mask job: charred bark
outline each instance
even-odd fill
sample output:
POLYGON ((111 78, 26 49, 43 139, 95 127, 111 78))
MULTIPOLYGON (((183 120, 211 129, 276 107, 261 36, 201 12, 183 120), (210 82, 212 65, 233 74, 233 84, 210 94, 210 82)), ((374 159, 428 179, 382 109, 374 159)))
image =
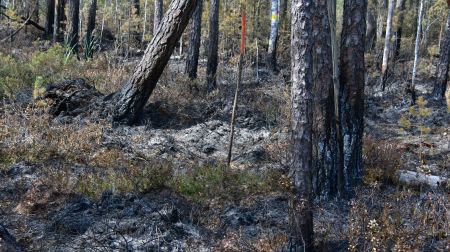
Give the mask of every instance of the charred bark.
POLYGON ((314 82, 313 89, 314 100, 313 123, 313 182, 314 192, 316 196, 320 196, 327 197, 331 195, 335 195, 337 191, 337 174, 339 162, 338 163, 339 155, 337 141, 336 119, 335 114, 334 91, 332 60, 332 53, 330 29, 327 7, 327 0, 317 0, 313 21, 314 51, 313 56, 314 74, 313 78, 314 82))
POLYGON ((196 6, 191 20, 189 38, 189 44, 187 57, 186 61, 185 72, 191 80, 197 78, 197 72, 199 56, 200 47, 201 39, 201 21, 203 5, 203 0, 197 0, 197 4, 196 6))
POLYGON ((340 90, 339 94, 340 104, 340 128, 342 143, 343 169, 339 177, 341 183, 339 187, 343 194, 352 194, 352 188, 362 180, 363 172, 362 145, 364 122, 363 118, 364 114, 364 97, 365 75, 364 51, 365 47, 365 33, 366 27, 365 15, 367 7, 367 0, 344 0, 343 28, 341 39, 341 50, 340 63, 341 67, 340 76, 340 90))
POLYGON ((291 104, 292 110, 291 114, 292 136, 292 160, 291 171, 293 188, 293 192, 290 198, 289 205, 290 241, 289 243, 290 251, 311 251, 313 248, 313 233, 312 190, 311 172, 312 168, 312 135, 313 113, 313 98, 312 94, 313 82, 313 47, 312 18, 313 0, 293 0, 292 5, 291 36, 291 69, 292 73, 291 104))
POLYGON ((434 86, 433 92, 433 96, 438 99, 442 99, 444 98, 447 87, 449 67, 450 51, 450 7, 448 10, 448 15, 446 25, 445 34, 442 39, 439 57, 439 61, 436 70, 436 80, 434 86))
POLYGON ((148 46, 141 61, 135 69, 134 73, 122 89, 115 95, 112 103, 115 104, 113 115, 113 120, 127 124, 131 124, 135 122, 141 114, 142 110, 155 87, 179 39, 188 23, 196 4, 196 0, 174 0, 171 4, 161 23, 160 27, 148 46))
POLYGON ((69 41, 70 48, 76 53, 78 52, 79 29, 79 14, 80 0, 70 0, 70 9, 69 7, 70 13, 70 20, 69 41))
POLYGON ((397 8, 397 23, 396 21, 397 26, 396 31, 394 35, 395 39, 394 52, 394 60, 398 58, 400 53, 401 43, 403 31, 404 14, 405 10, 405 0, 398 0, 397 3, 396 10, 397 8))
POLYGON ((53 34, 53 30, 55 11, 55 0, 47 0, 46 6, 47 14, 46 12, 45 31, 46 35, 49 37, 53 34))
POLYGON ((97 0, 90 0, 89 7, 87 24, 86 33, 86 40, 89 44, 91 40, 92 42, 93 37, 93 33, 95 28, 96 15, 97 9, 97 0))
POLYGON ((157 31, 161 21, 163 17, 163 1, 161 0, 155 0, 154 5, 154 20, 153 35, 156 36, 157 31))
POLYGON ((218 50, 219 28, 219 8, 220 4, 219 0, 211 0, 210 4, 209 19, 209 33, 207 53, 207 72, 206 70, 207 78, 207 87, 208 93, 216 88, 216 75, 218 63, 218 50))
POLYGON ((16 240, 1 223, 0 226, 0 250, 3 251, 19 252, 24 250, 18 245, 18 244, 16 240))

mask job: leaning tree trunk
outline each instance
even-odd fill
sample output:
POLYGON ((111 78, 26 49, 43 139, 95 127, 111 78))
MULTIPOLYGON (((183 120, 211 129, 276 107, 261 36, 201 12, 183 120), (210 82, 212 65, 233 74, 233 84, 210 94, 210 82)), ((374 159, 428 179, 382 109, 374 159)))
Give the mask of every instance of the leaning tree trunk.
POLYGON ((128 124, 135 123, 142 113, 143 108, 148 100, 157 83, 159 78, 168 62, 172 53, 189 21, 190 16, 194 10, 196 4, 196 0, 173 0, 161 23, 160 27, 148 46, 142 59, 136 68, 133 75, 122 89, 114 95, 113 104, 116 104, 113 113, 113 120, 128 124))
POLYGON ((53 28, 55 12, 55 0, 47 0, 46 7, 46 11, 45 30, 46 35, 50 38, 53 33, 53 28))
POLYGON ((219 28, 219 12, 220 0, 211 0, 210 4, 209 19, 209 35, 207 53, 207 69, 206 73, 207 75, 207 89, 209 93, 216 88, 216 75, 218 63, 218 50, 219 28))
POLYGON ((269 67, 272 71, 276 71, 276 59, 277 43, 278 39, 279 23, 279 16, 280 0, 271 0, 271 25, 269 43, 268 49, 267 62, 269 67))
POLYGON ((189 44, 187 57, 186 61, 185 72, 191 80, 197 78, 197 72, 199 56, 200 47, 201 39, 201 21, 203 5, 203 0, 197 0, 197 4, 194 11, 191 21, 189 37, 189 44))
POLYGON ((388 70, 389 52, 390 54, 391 48, 392 26, 392 22, 394 11, 394 0, 389 0, 388 9, 388 13, 386 25, 385 41, 383 53, 382 65, 381 78, 382 90, 384 91, 385 87, 388 70))
POLYGON ((405 8, 405 0, 397 0, 397 4, 396 8, 397 12, 397 23, 396 21, 397 28, 394 37, 395 37, 394 54, 394 60, 398 58, 400 53, 401 44, 403 29, 404 16, 405 8))
POLYGON ((450 9, 449 7, 447 20, 446 25, 445 34, 442 40, 441 45, 439 57, 439 61, 436 70, 436 80, 433 91, 433 96, 438 99, 443 99, 446 91, 447 86, 449 66, 450 52, 450 9))
POLYGON ((69 41, 70 49, 71 47, 75 54, 76 53, 78 52, 79 29, 79 14, 80 0, 70 0, 70 9, 69 7, 70 13, 70 22, 69 41))
POLYGON ((340 60, 341 64, 340 79, 340 90, 339 94, 340 104, 340 127, 343 151, 343 170, 339 179, 342 183, 340 188, 344 194, 352 194, 352 188, 362 180, 363 172, 362 143, 364 124, 364 97, 365 75, 364 57, 366 24, 365 17, 367 6, 367 0, 344 0, 343 28, 341 38, 341 51, 340 60))
POLYGON ((97 8, 97 0, 90 0, 88 16, 86 32, 86 39, 87 43, 91 43, 91 42, 93 38, 93 34, 95 27, 96 16, 97 8))
POLYGON ((290 198, 289 205, 290 241, 290 251, 311 251, 313 248, 313 220, 312 187, 311 175, 312 167, 312 144, 313 104, 312 90, 313 86, 313 37, 312 26, 313 0, 293 0, 291 10, 292 15, 291 24, 291 76, 292 80, 291 97, 292 153, 292 162, 291 169, 293 189, 293 193, 290 198))
POLYGON ((334 94, 333 71, 331 39, 331 35, 327 7, 327 0, 317 0, 313 21, 314 48, 313 59, 314 78, 313 92, 314 96, 313 139, 313 184, 315 195, 327 197, 336 194, 337 190, 337 174, 339 162, 335 111, 334 94))
POLYGON ((155 0, 154 5, 154 22, 153 31, 153 35, 156 36, 157 31, 161 21, 163 17, 163 1, 161 0, 155 0))
POLYGON ((424 0, 420 0, 420 5, 418 15, 417 28, 415 44, 414 55, 414 60, 412 74, 412 79, 411 83, 409 83, 407 88, 407 92, 409 92, 411 96, 411 105, 415 104, 416 96, 415 90, 415 86, 417 71, 420 59, 420 40, 422 33, 422 24, 424 0))

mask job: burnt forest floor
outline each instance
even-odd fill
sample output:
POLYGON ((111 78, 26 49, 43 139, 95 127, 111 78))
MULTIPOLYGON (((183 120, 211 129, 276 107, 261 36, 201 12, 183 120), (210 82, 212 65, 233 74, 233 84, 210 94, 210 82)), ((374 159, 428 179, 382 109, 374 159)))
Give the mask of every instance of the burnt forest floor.
MULTIPOLYGON (((189 81, 181 74, 184 64, 174 59, 165 71, 138 125, 113 127, 107 122, 90 122, 75 118, 56 120, 47 114, 45 102, 35 102, 31 97, 32 91, 22 91, 13 98, 5 99, 0 106, 0 221, 24 251, 279 251, 287 248, 288 198, 284 192, 288 182, 287 174, 289 146, 289 75, 283 70, 276 75, 260 69, 261 80, 256 82, 252 68, 247 68, 239 101, 236 132, 231 171, 224 171, 230 129, 229 124, 235 81, 235 69, 219 67, 218 90, 209 95, 204 92, 204 65, 200 69, 200 81, 189 81)), ((448 187, 413 187, 399 183, 396 177, 397 171, 404 170, 450 178, 449 126, 450 114, 446 105, 428 98, 432 83, 426 69, 422 69, 417 88, 420 98, 417 106, 411 108, 404 90, 408 79, 399 78, 400 73, 394 73, 385 92, 381 92, 370 76, 366 90, 364 156, 366 175, 352 200, 317 200, 314 211, 316 245, 319 251, 417 250, 428 251, 450 250, 450 210, 448 187)), ((91 62, 89 68, 97 68, 96 73, 84 71, 81 75, 102 91, 116 90, 124 77, 111 75, 121 72, 126 77, 136 60, 129 60, 113 64, 117 71, 101 69, 102 62, 91 62)), ((0 238, 0 249, 7 248, 0 238)), ((104 54, 99 60, 107 60, 104 54)))

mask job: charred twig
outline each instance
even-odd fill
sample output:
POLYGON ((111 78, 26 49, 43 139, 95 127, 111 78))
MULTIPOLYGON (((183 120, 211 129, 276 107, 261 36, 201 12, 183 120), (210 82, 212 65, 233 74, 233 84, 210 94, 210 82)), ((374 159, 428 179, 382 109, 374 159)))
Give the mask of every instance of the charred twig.
MULTIPOLYGON (((20 17, 21 20, 24 21, 21 28, 18 29, 20 30, 26 25, 31 25, 35 27, 37 29, 41 31, 45 31, 45 28, 41 26, 37 23, 35 21, 31 20, 31 16, 32 16, 30 13, 30 17, 20 17)), ((20 22, 20 20, 17 20, 9 16, 3 12, 0 12, 0 15, 2 15, 8 19, 15 22, 20 22)), ((8 8, 4 7, 6 6, 0 5, 0 10, 5 9, 5 10, 8 8)), ((35 10, 32 11, 32 12, 33 13, 35 10)))

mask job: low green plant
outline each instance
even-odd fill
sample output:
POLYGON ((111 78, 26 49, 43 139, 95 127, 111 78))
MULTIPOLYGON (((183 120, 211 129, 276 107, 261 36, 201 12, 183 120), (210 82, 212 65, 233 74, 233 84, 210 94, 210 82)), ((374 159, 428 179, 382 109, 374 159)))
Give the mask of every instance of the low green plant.
POLYGON ((0 97, 11 97, 19 91, 31 87, 32 79, 32 75, 30 70, 29 65, 25 64, 19 60, 9 55, 5 55, 0 52, 0 97))

